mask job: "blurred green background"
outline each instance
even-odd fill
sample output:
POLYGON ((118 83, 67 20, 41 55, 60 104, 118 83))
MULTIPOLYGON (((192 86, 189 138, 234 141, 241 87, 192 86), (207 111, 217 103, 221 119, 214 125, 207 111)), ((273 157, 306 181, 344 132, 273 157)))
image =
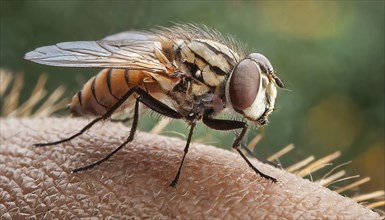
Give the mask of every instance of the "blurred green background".
MULTIPOLYGON (((267 56, 286 85, 286 89, 279 89, 276 110, 270 118, 270 124, 263 129, 250 131, 248 139, 252 139, 254 135, 262 132, 264 137, 257 147, 256 152, 264 157, 291 143, 295 143, 296 151, 282 158, 283 165, 288 165, 311 154, 320 157, 338 150, 344 152, 336 164, 352 160, 352 165, 345 167, 351 175, 372 176, 372 181, 361 191, 384 189, 384 81, 384 1, 248 1, 110 1, 1 1, 1 57, 1 67, 16 72, 24 72, 27 80, 21 96, 24 100, 28 98, 39 75, 45 73, 49 75, 48 89, 52 90, 63 84, 67 87, 66 97, 71 97, 98 69, 63 68, 44 66, 22 60, 25 53, 38 47, 68 41, 101 39, 105 36, 130 29, 148 29, 157 25, 172 26, 172 22, 205 24, 222 32, 234 35, 247 45, 252 51, 261 53, 267 56)), ((194 139, 230 149, 233 138, 232 133, 208 133, 209 129, 199 126, 194 139)), ((141 122, 141 130, 149 130, 158 119, 146 115, 146 120, 141 122)), ((177 130, 179 132, 188 127, 182 122, 173 122, 165 131, 177 130)))

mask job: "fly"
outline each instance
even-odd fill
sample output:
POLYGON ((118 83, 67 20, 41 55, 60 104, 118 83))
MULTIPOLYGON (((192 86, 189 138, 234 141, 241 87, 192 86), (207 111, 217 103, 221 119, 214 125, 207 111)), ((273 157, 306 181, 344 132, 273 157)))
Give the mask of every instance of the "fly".
POLYGON ((78 93, 74 95, 70 105, 70 110, 74 116, 92 115, 97 117, 77 133, 67 138, 53 142, 34 144, 38 146, 54 145, 71 140, 82 134, 96 123, 102 120, 109 119, 113 113, 132 107, 134 111, 132 127, 128 138, 113 151, 100 160, 86 166, 75 169, 71 172, 77 172, 87 170, 107 160, 133 139, 139 120, 139 105, 142 104, 161 115, 175 119, 183 119, 190 125, 190 129, 181 162, 175 177, 170 186, 175 187, 178 181, 185 158, 188 151, 196 122, 201 121, 210 128, 217 130, 235 130, 239 131, 232 146, 255 172, 264 178, 276 183, 276 179, 259 171, 249 160, 240 149, 244 147, 242 140, 247 130, 247 123, 243 121, 217 119, 218 115, 227 109, 260 126, 266 124, 268 117, 273 111, 277 94, 276 85, 283 87, 283 83, 275 73, 271 64, 264 55, 257 53, 246 55, 237 42, 233 38, 224 36, 219 33, 204 26, 188 25, 180 25, 169 28, 160 28, 149 31, 129 31, 110 36, 98 41, 81 41, 60 43, 50 46, 41 47, 26 54, 25 59, 45 65, 68 67, 96 67, 103 68, 97 75, 90 79, 78 93))

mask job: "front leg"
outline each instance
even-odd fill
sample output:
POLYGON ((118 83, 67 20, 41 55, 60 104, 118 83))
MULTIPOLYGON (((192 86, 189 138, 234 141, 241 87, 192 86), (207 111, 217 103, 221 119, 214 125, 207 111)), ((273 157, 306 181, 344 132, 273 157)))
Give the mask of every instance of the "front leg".
POLYGON ((236 138, 234 142, 232 147, 237 150, 237 151, 252 169, 259 175, 275 183, 278 181, 274 178, 259 171, 249 160, 240 149, 241 143, 243 138, 246 133, 247 129, 247 124, 243 122, 239 121, 215 119, 209 117, 208 114, 205 114, 202 120, 204 124, 213 129, 218 130, 229 130, 242 129, 240 133, 236 138))

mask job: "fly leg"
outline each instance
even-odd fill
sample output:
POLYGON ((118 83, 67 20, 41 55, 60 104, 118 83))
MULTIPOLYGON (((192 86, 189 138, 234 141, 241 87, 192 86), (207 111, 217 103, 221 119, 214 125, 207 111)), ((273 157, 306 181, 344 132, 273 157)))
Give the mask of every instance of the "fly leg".
POLYGON ((270 180, 274 183, 278 181, 274 178, 270 176, 263 173, 256 168, 243 153, 240 148, 242 140, 247 130, 247 124, 243 122, 239 121, 215 119, 209 117, 206 113, 203 117, 203 123, 209 127, 213 129, 220 130, 229 130, 242 129, 240 133, 236 138, 233 144, 233 148, 237 150, 237 151, 246 162, 257 174, 266 179, 270 180))
POLYGON ((154 111, 167 117, 178 119, 182 117, 180 114, 163 103, 157 100, 151 96, 145 91, 139 87, 135 87, 130 90, 134 90, 130 94, 134 92, 139 95, 136 99, 132 126, 128 138, 119 146, 105 157, 91 164, 72 170, 72 174, 73 173, 90 169, 106 161, 117 152, 121 149, 128 143, 132 141, 138 124, 139 114, 139 101, 154 111))
POLYGON ((179 179, 181 171, 181 169, 184 163, 185 157, 188 151, 190 144, 193 133, 193 131, 195 127, 196 123, 195 122, 191 124, 190 132, 189 133, 186 144, 184 150, 184 154, 181 162, 177 173, 174 179, 170 184, 169 186, 174 187, 175 187, 179 179))
POLYGON ((136 99, 135 108, 134 118, 130 132, 130 133, 127 139, 118 147, 108 154, 108 155, 101 159, 95 162, 85 166, 77 168, 72 170, 71 173, 75 173, 81 171, 87 170, 92 168, 106 161, 113 155, 126 145, 127 143, 132 141, 137 127, 138 122, 139 108, 139 99, 136 99))
POLYGON ((39 147, 44 146, 48 146, 55 145, 69 141, 81 135, 86 131, 92 127, 93 125, 102 120, 104 120, 110 117, 134 92, 136 87, 132 89, 131 89, 110 109, 102 116, 98 117, 85 126, 77 133, 67 138, 52 142, 44 143, 38 143, 33 145, 39 147))
POLYGON ((72 170, 72 172, 77 172, 85 170, 92 168, 97 165, 98 165, 107 160, 114 154, 127 144, 128 142, 132 141, 137 127, 139 115, 139 102, 141 102, 154 111, 167 117, 178 119, 183 117, 180 114, 163 103, 157 100, 150 95, 145 91, 139 87, 134 87, 127 92, 117 103, 102 116, 95 119, 88 124, 82 129, 77 133, 68 138, 53 142, 35 144, 35 146, 43 146, 54 145, 69 141, 79 136, 92 127, 96 123, 101 120, 107 119, 134 93, 138 94, 135 105, 135 109, 133 122, 131 130, 128 138, 118 147, 104 158, 89 165, 72 170))
POLYGON ((140 95, 137 99, 153 110, 165 116, 173 118, 181 118, 182 116, 178 113, 170 108, 166 105, 157 100, 151 96, 149 94, 139 87, 134 87, 128 91, 125 95, 120 98, 117 103, 102 116, 95 119, 85 126, 78 132, 71 136, 67 138, 52 142, 34 144, 34 146, 40 147, 45 146, 55 145, 69 141, 81 135, 99 121, 104 120, 110 117, 134 92, 140 95))

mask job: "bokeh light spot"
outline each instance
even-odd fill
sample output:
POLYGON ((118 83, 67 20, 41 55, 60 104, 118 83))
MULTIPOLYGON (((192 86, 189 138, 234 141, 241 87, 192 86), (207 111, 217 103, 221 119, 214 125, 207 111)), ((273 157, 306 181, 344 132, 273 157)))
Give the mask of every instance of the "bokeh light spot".
POLYGON ((364 185, 366 191, 374 190, 378 190, 378 186, 385 186, 385 169, 384 165, 385 157, 385 143, 384 139, 375 141, 367 146, 367 150, 364 153, 357 155, 357 157, 353 159, 353 162, 354 172, 360 173, 364 173, 366 175, 371 177, 371 181, 367 184, 364 185))
POLYGON ((343 30, 348 24, 352 22, 354 11, 350 8, 338 3, 337 1, 273 1, 271 2, 267 2, 262 9, 263 15, 269 17, 270 23, 265 28, 273 32, 283 32, 283 34, 288 34, 303 38, 319 38, 335 36, 343 30))
POLYGON ((359 137, 363 124, 363 119, 359 108, 349 97, 341 95, 333 95, 318 103, 308 111, 305 121, 304 128, 302 132, 303 136, 310 145, 322 145, 317 147, 322 147, 324 152, 328 152, 345 148, 349 146, 359 137))

